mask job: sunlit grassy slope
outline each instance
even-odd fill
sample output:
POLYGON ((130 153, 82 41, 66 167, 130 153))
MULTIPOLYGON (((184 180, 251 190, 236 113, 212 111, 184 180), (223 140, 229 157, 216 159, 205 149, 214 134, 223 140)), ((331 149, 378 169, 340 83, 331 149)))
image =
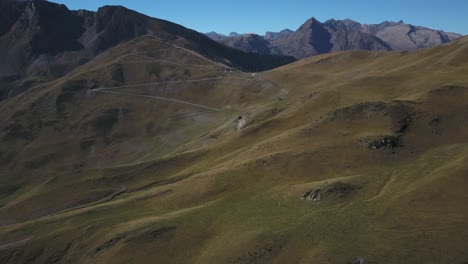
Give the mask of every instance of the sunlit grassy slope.
POLYGON ((2 134, 0 184, 0 263, 353 263, 365 259, 366 263, 468 263, 468 253, 468 38, 463 38, 451 44, 412 53, 378 53, 359 51, 328 54, 310 58, 267 72, 252 75, 239 72, 225 73, 225 66, 184 49, 154 39, 140 38, 114 48, 59 80, 30 90, 24 94, 1 104, 2 134), (212 107, 218 111, 186 104, 129 94, 156 96, 212 107), (320 202, 300 198, 305 192, 319 189, 321 196, 320 202), (156 83, 151 85, 103 89, 141 83, 156 83), (127 95, 100 92, 117 91, 127 95))

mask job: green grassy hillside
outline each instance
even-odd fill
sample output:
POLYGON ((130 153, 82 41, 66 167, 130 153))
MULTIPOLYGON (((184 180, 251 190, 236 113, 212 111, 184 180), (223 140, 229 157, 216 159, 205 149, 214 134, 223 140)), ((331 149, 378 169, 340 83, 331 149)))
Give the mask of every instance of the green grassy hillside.
POLYGON ((224 65, 211 61, 192 51, 153 39, 144 37, 117 46, 58 80, 39 86, 0 104, 0 139, 0 263, 434 263, 466 263, 468 259, 468 119, 468 39, 464 38, 447 45, 410 53, 379 53, 359 51, 328 54, 310 58, 253 76, 242 72, 226 72, 224 65))

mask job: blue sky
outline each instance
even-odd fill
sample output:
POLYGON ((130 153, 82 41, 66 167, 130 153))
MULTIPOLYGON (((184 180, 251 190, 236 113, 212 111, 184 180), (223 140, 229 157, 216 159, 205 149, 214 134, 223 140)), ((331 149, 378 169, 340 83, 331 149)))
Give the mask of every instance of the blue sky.
POLYGON ((314 17, 322 22, 330 18, 339 19, 349 18, 362 23, 379 23, 383 21, 396 21, 403 20, 407 23, 468 35, 468 0, 319 0, 211 0, 92 0, 53 0, 51 1, 65 4, 71 9, 81 9, 96 10, 99 6, 108 5, 120 5, 154 17, 165 19, 202 32, 214 31, 226 34, 234 31, 240 33, 254 33, 263 34, 267 31, 278 31, 285 28, 296 29, 309 18, 314 17))

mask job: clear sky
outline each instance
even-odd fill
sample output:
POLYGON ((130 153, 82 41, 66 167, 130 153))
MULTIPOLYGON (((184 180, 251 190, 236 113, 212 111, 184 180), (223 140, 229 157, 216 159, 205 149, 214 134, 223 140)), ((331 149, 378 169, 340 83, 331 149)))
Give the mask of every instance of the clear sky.
POLYGON ((267 31, 277 31, 287 28, 295 30, 308 19, 313 17, 322 22, 330 18, 339 19, 349 18, 362 23, 379 23, 383 21, 397 21, 402 20, 406 23, 468 35, 468 0, 51 0, 54 2, 63 3, 71 9, 80 9, 95 10, 102 5, 120 5, 154 17, 165 19, 204 33, 211 31, 226 34, 231 32, 263 34, 267 31))

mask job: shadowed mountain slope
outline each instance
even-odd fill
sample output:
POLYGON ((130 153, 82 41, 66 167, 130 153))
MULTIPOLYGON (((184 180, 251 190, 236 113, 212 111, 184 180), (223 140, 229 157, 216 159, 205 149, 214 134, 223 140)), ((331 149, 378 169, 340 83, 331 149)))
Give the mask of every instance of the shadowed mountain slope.
POLYGON ((218 43, 197 32, 167 21, 149 17, 131 10, 118 6, 107 6, 100 8, 97 12, 81 11, 70 11, 64 6, 43 0, 19 1, 2 0, 2 19, 5 20, 0 29, 0 81, 2 85, 1 92, 4 98, 12 97, 37 84, 47 82, 63 76, 72 70, 90 60, 97 55, 118 44, 145 35, 155 36, 163 40, 178 43, 213 60, 220 61, 229 66, 251 71, 271 69, 294 61, 293 57, 252 54, 239 51, 218 43))

